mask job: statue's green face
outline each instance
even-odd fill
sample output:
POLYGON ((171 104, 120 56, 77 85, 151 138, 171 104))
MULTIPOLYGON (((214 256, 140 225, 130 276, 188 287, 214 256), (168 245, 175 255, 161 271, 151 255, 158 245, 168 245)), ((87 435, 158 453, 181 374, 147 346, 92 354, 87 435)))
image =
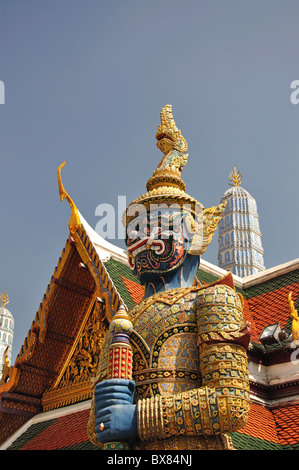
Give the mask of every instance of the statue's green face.
POLYGON ((184 222, 184 215, 180 208, 171 210, 167 209, 161 209, 148 211, 144 211, 131 221, 127 229, 126 237, 126 241, 129 258, 129 264, 141 282, 150 275, 166 273, 175 269, 182 264, 186 256, 189 239, 184 222))

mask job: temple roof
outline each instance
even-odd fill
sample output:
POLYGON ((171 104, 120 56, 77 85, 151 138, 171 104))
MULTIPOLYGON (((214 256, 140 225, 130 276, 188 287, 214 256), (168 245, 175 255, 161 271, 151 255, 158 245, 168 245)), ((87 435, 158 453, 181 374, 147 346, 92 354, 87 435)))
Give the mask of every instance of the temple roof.
MULTIPOLYGON (((8 440, 0 449, 11 450, 92 450, 97 448, 88 440, 86 429, 90 408, 90 401, 45 413, 41 416, 37 415, 18 432, 13 438, 8 440)), ((263 404, 251 403, 248 421, 243 429, 231 434, 234 447, 239 450, 299 450, 298 433, 299 404, 292 404, 268 410, 263 404)))
MULTIPOLYGON (((105 286, 110 282, 110 290, 115 289, 116 294, 129 309, 143 298, 143 288, 129 268, 124 252, 117 247, 103 241, 82 218, 82 226, 80 230, 81 248, 69 238, 46 293, 41 307, 31 327, 32 332, 45 314, 43 322, 47 321, 48 327, 41 344, 37 335, 35 346, 28 352, 31 342, 28 337, 16 361, 19 378, 11 377, 0 389, 8 410, 7 396, 14 398, 14 392, 9 389, 10 380, 15 380, 15 391, 19 394, 27 394, 27 402, 36 407, 16 425, 16 434, 4 443, 2 448, 19 449, 90 449, 94 448, 87 438, 86 428, 89 411, 91 393, 72 394, 70 398, 60 398, 63 390, 57 379, 65 368, 71 350, 75 351, 75 345, 79 338, 78 331, 82 331, 82 320, 86 315, 89 301, 83 305, 82 313, 76 310, 76 323, 72 319, 73 336, 64 328, 72 310, 72 304, 68 308, 62 297, 68 302, 80 294, 80 304, 84 299, 89 300, 94 284, 93 277, 87 276, 89 272, 87 268, 79 268, 80 262, 87 262, 86 253, 93 257, 101 283, 106 276, 105 286), (58 304, 50 304, 48 296, 58 298, 58 304), (54 318, 58 328, 55 335, 53 329, 54 318), (53 345, 58 351, 58 357, 54 354, 53 345), (66 287, 71 288, 70 298, 66 287), (52 387, 55 381, 58 385, 56 389, 52 387), (83 246, 87 247, 84 255, 82 250, 83 246), (59 340, 62 331, 64 336, 59 340), (88 284, 89 296, 86 291, 88 284)), ((245 298, 244 317, 251 322, 253 340, 249 351, 250 357, 267 364, 271 355, 271 361, 280 363, 280 349, 274 357, 274 352, 266 352, 258 340, 263 327, 280 320, 282 328, 290 332, 290 317, 288 309, 287 294, 291 289, 298 307, 299 287, 299 259, 243 279, 234 276, 236 288, 245 298)), ((232 435, 233 443, 237 449, 269 449, 296 448, 299 444, 299 438, 294 437, 299 428, 296 420, 291 421, 291 416, 299 416, 299 405, 296 401, 296 397, 299 393, 299 386, 287 379, 286 385, 260 385, 252 375, 252 405, 248 421, 244 429, 232 435), (270 396, 278 399, 277 405, 273 409, 267 405, 267 388, 272 391, 270 396), (265 398, 261 400, 256 397, 260 394, 265 398), (285 432, 287 422, 290 432, 285 432), (287 400, 280 396, 291 396, 287 400)), ((227 272, 203 260, 196 276, 202 283, 208 284, 222 277, 227 272)), ((8 414, 10 424, 14 415, 8 414)), ((291 370, 290 379, 295 377, 291 370)), ((3 419, 2 426, 6 425, 3 419)))
POLYGON ((111 257, 125 263, 127 262, 127 254, 125 250, 111 243, 99 235, 88 223, 84 218, 80 212, 79 213, 80 220, 85 231, 102 261, 105 261, 111 257))
MULTIPOLYGON (((14 364, 0 382, 0 403, 2 448, 61 449, 89 449, 94 448, 87 438, 86 427, 92 393, 91 382, 96 370, 98 357, 104 332, 121 302, 129 309, 143 298, 143 288, 129 267, 125 251, 106 241, 95 232, 78 211, 76 226, 70 225, 71 231, 27 336, 14 364)), ((264 327, 279 321, 288 334, 292 333, 287 294, 292 290, 295 307, 299 308, 299 259, 245 278, 233 277, 237 291, 244 296, 244 317, 251 322, 252 340, 249 348, 250 378, 252 405, 248 422, 244 428, 232 436, 236 449, 269 449, 296 448, 299 444, 299 425, 295 419, 290 425, 291 416, 299 415, 299 379, 296 366, 292 368, 290 360, 291 350, 278 344, 269 350, 265 349, 259 341, 260 334, 264 327), (290 426, 290 434, 285 433, 286 426, 290 426), (283 364, 287 364, 282 374, 283 364)), ((202 260, 196 276, 202 284, 208 284, 225 276, 227 271, 202 260)))

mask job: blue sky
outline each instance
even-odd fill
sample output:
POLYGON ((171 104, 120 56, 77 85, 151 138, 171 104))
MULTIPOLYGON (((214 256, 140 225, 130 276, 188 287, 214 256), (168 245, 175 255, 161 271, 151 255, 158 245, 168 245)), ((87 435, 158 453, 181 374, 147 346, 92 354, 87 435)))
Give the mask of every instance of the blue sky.
MULTIPOLYGON (((213 0, 158 0, 145 1, 139 0, 74 0, 28 1, 13 0, 0 5, 0 79, 5 85, 5 104, 0 106, 1 226, 0 237, 1 262, 0 291, 6 289, 10 299, 8 306, 15 318, 14 359, 18 353, 44 294, 68 235, 69 205, 59 200, 56 169, 65 160, 62 176, 65 187, 90 225, 95 228, 97 221, 95 210, 100 203, 116 205, 118 196, 123 194, 129 202, 145 192, 145 185, 162 156, 156 146, 155 134, 158 126, 160 109, 166 104, 172 104, 174 117, 189 145, 189 161, 182 174, 189 193, 207 207, 217 204, 228 187, 228 176, 235 163, 243 175, 242 185, 257 199, 266 268, 298 258, 299 221, 297 214, 298 198, 299 106, 291 103, 291 82, 299 79, 298 42, 299 2, 289 0, 213 0)), ((217 234, 203 258, 217 265, 217 234)), ((123 241, 114 240, 121 247, 123 241)))

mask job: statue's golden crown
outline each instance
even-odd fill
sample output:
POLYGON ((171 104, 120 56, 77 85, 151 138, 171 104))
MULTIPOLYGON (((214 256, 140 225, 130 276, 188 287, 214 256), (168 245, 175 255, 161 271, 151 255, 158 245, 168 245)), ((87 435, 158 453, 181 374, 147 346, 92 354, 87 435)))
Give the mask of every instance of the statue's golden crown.
POLYGON ((161 122, 156 133, 157 147, 165 154, 151 177, 147 182, 147 192, 130 203, 124 215, 124 225, 127 226, 131 220, 135 218, 134 206, 143 206, 145 211, 150 209, 152 205, 161 205, 163 204, 182 207, 195 219, 198 213, 202 211, 203 219, 203 244, 199 254, 203 253, 210 242, 220 220, 226 204, 220 204, 214 207, 204 209, 201 203, 185 192, 186 186, 181 177, 182 168, 187 164, 188 154, 185 153, 188 147, 187 142, 176 125, 172 113, 172 105, 165 105, 162 109, 160 114, 161 122))

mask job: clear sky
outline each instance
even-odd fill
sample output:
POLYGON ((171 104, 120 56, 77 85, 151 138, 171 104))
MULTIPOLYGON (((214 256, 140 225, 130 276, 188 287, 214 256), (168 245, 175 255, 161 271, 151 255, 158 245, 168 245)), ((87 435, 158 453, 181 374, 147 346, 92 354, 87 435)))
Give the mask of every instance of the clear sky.
MULTIPOLYGON (((44 294, 67 238, 70 210, 66 201, 59 202, 56 169, 65 160, 62 177, 65 187, 90 225, 94 228, 99 218, 95 215, 96 206, 103 203, 116 205, 119 195, 126 196, 128 203, 145 192, 145 185, 162 156, 156 145, 155 134, 159 123, 161 107, 172 103, 174 117, 189 145, 189 159, 182 175, 189 193, 207 207, 217 204, 228 187, 228 176, 235 164, 243 175, 242 186, 256 198, 259 213, 266 268, 298 258, 299 220, 298 216, 299 124, 299 106, 291 103, 291 82, 299 79, 299 2, 295 0, 158 0, 44 0, 11 0, 0 4, 0 80, 5 84, 5 104, 0 104, 1 225, 0 238, 1 262, 0 293, 6 289, 10 299, 8 307, 15 317, 14 362, 44 294)), ((205 260, 217 264, 217 234, 204 256, 205 260)), ((122 247, 122 240, 111 240, 122 247)))

